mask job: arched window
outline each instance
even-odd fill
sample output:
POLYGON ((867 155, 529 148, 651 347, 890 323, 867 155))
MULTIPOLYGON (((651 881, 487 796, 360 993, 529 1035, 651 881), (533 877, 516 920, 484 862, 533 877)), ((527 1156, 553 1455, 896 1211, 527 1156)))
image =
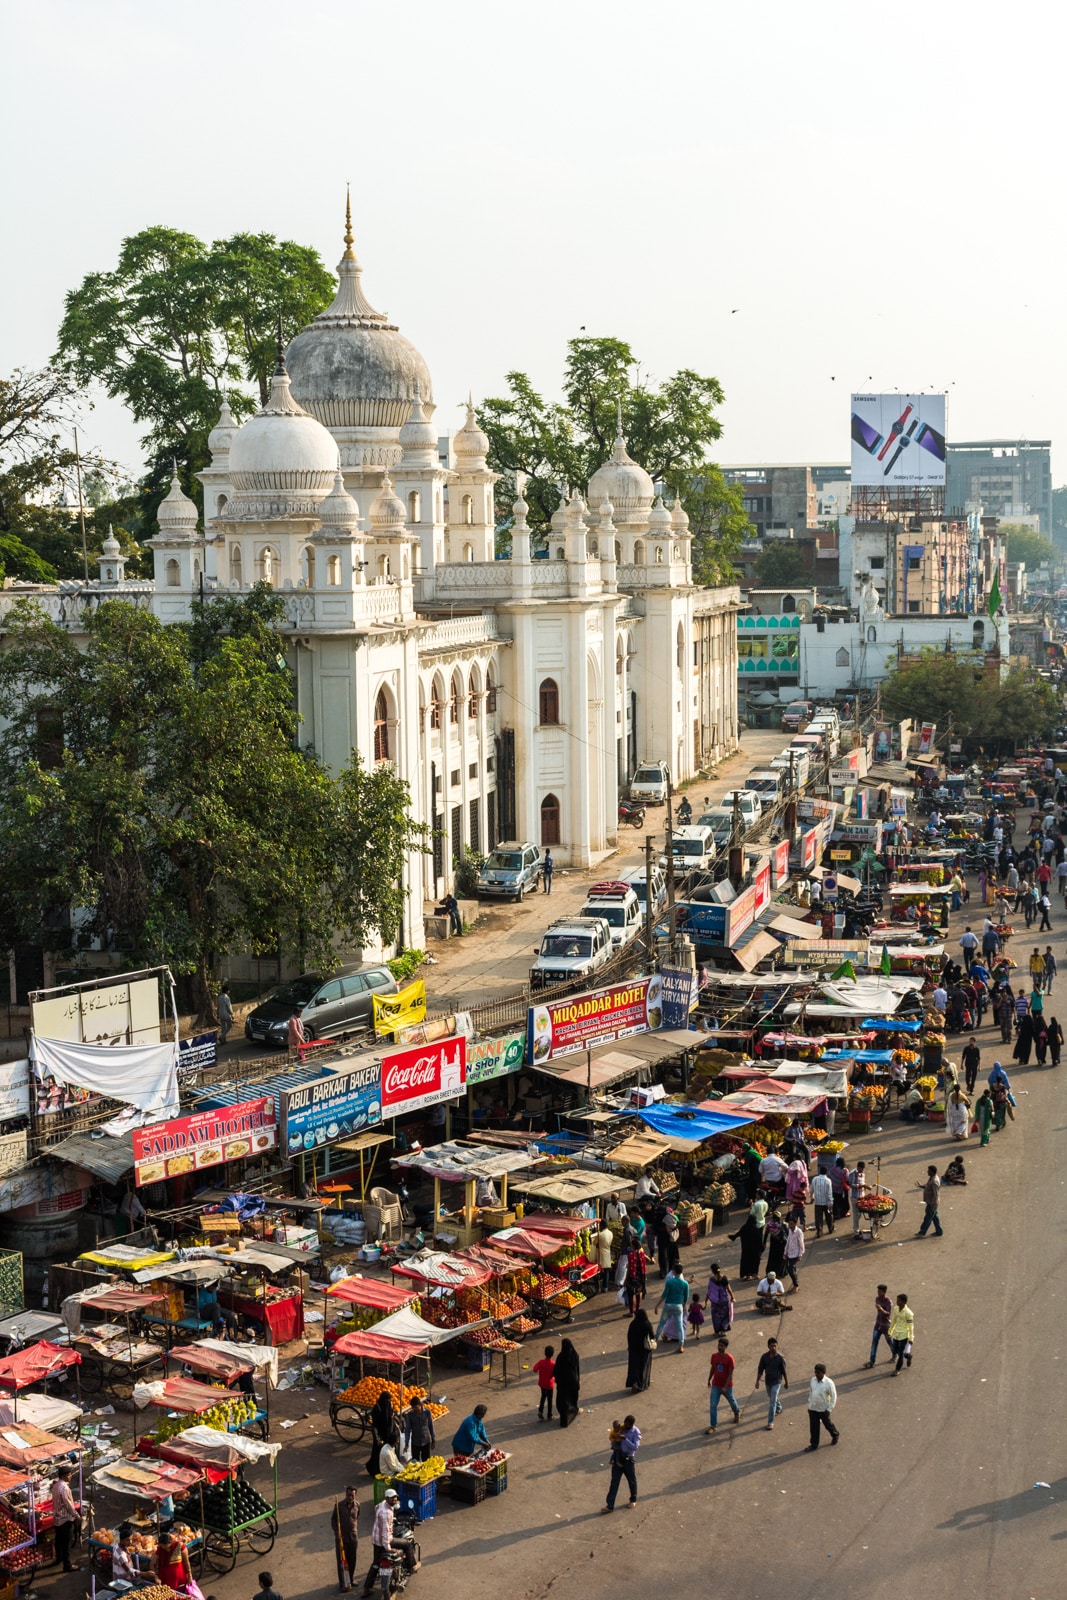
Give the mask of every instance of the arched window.
POLYGON ((443 716, 443 698, 440 680, 435 678, 431 690, 431 708, 430 723, 431 729, 441 729, 443 716))
POLYGON ((328 586, 341 586, 341 559, 339 555, 333 554, 327 558, 326 569, 326 580, 328 586))
POLYGON ((781 601, 781 612, 786 615, 790 615, 796 613, 796 604, 795 597, 791 594, 786 594, 781 601))
POLYGON ((192 572, 193 582, 194 588, 198 586, 201 568, 199 559, 194 557, 192 572))
POLYGON ((449 708, 449 720, 451 724, 458 724, 460 720, 460 705, 463 693, 463 680, 457 672, 452 678, 449 708))
POLYGON ((486 671, 485 708, 487 714, 494 714, 497 709, 497 687, 493 671, 490 666, 486 671))
POLYGON ((867 630, 867 641, 871 643, 877 642, 877 627, 874 625, 870 625, 867 630))
POLYGON ((540 842, 542 846, 555 846, 560 844, 560 808, 558 798, 553 794, 549 794, 542 800, 540 810, 541 834, 540 842))
POLYGON ((985 630, 984 623, 980 620, 976 620, 973 625, 972 634, 972 647, 976 650, 984 650, 985 646, 985 630))
POLYGON ((376 698, 374 710, 374 761, 382 762, 391 760, 389 716, 389 701, 386 691, 382 687, 376 698))
POLYGON ((679 671, 684 668, 685 660, 685 644, 684 627, 682 623, 679 623, 677 631, 676 642, 676 664, 679 671))
POLYGON ((615 670, 617 676, 622 676, 624 672, 625 656, 625 651, 622 636, 617 636, 616 649, 616 657, 615 670))
POLYGON ((408 519, 409 523, 417 523, 421 521, 421 496, 418 490, 411 490, 408 496, 408 519))
POLYGON ((377 558, 377 575, 379 579, 387 579, 391 574, 390 556, 382 554, 377 558))
POLYGON ((216 517, 221 517, 228 503, 228 497, 223 494, 218 496, 216 504, 216 517))
POLYGON ((541 725, 559 725, 559 691, 557 681, 551 678, 547 678, 540 684, 539 695, 539 720, 541 725))
POLYGON ((461 503, 462 516, 461 521, 467 525, 473 525, 474 521, 474 517, 473 496, 469 494, 464 494, 461 503))
POLYGON ((314 588, 316 581, 316 554, 314 548, 308 544, 302 552, 302 575, 308 588, 314 588))
POLYGON ((240 545, 235 543, 231 545, 229 558, 231 583, 241 586, 242 581, 242 554, 240 545))
POLYGON ((620 541, 616 539, 614 542, 614 558, 617 564, 621 558, 621 548, 620 541))
POLYGON ((564 547, 557 547, 556 552, 556 559, 562 562, 565 558, 565 551, 564 547))
POLYGON ((645 550, 643 541, 637 540, 634 546, 634 562, 638 565, 643 565, 645 558, 645 550))
POLYGON ((267 545, 260 550, 257 560, 257 577, 262 583, 273 586, 277 580, 279 571, 279 558, 277 553, 271 546, 267 545))
POLYGON ((681 560, 681 551, 680 546, 676 543, 673 547, 673 559, 676 563, 681 560))
POLYGON ((473 562, 474 556, 474 547, 468 540, 463 547, 463 560, 468 563, 473 562))
POLYGON ((178 560, 171 558, 167 560, 165 568, 165 576, 167 586, 179 586, 180 582, 180 570, 178 560))
POLYGON ((842 647, 837 650, 835 659, 837 667, 848 667, 850 664, 850 654, 847 648, 842 647))
POLYGON ((664 553, 663 548, 660 544, 655 547, 655 564, 663 564, 664 558, 664 553))
POLYGON ((478 716, 480 695, 477 668, 472 668, 468 680, 468 720, 476 720, 478 716))

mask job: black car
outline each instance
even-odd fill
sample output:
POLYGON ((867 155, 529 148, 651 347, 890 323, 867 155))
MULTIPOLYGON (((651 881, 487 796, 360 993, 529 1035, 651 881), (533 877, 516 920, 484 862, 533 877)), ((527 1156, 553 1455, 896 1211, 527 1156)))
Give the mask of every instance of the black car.
POLYGON ((288 1041, 288 1023, 293 1014, 301 1014, 308 1039, 332 1037, 357 1033, 373 1027, 373 996, 395 994, 399 986, 386 966, 371 966, 355 972, 331 977, 315 974, 303 975, 284 985, 250 1013, 245 1022, 245 1036, 249 1041, 284 1048, 288 1041))

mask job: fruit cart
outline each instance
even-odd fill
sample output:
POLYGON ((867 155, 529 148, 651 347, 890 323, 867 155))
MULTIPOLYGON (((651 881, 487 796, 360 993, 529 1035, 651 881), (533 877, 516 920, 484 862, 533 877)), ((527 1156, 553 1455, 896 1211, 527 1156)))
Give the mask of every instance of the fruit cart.
POLYGON ((27 1389, 57 1377, 67 1369, 73 1368, 76 1383, 81 1364, 81 1355, 76 1351, 41 1340, 36 1344, 0 1359, 0 1393, 11 1394, 14 1422, 20 1422, 19 1396, 27 1389))
POLYGON ((229 1434, 209 1426, 195 1426, 158 1446, 160 1457, 177 1465, 198 1469, 202 1475, 196 1491, 175 1504, 175 1517, 201 1530, 203 1537, 203 1566, 219 1576, 232 1571, 243 1547, 260 1559, 272 1550, 278 1530, 278 1455, 281 1445, 229 1434), (269 1463, 273 1479, 270 1499, 244 1476, 251 1466, 269 1463))
POLYGON ((244 1402, 244 1414, 229 1422, 227 1431, 245 1433, 267 1440, 270 1432, 269 1383, 264 1385, 264 1397, 261 1403, 254 1386, 255 1362, 235 1349, 231 1351, 197 1342, 167 1352, 167 1363, 188 1367, 191 1372, 222 1381, 229 1390, 237 1383, 240 1390, 240 1400, 244 1402))
POLYGON ((395 1412, 400 1416, 413 1394, 425 1400, 434 1418, 447 1414, 446 1408, 431 1401, 431 1377, 430 1344, 414 1339, 407 1341, 371 1330, 342 1335, 334 1344, 330 1358, 330 1422, 339 1436, 345 1443, 358 1443, 368 1431, 371 1410, 382 1391, 389 1391, 395 1412))
POLYGON ((245 1424, 255 1421, 258 1405, 256 1398, 233 1393, 225 1387, 208 1385, 191 1378, 170 1377, 163 1381, 155 1380, 135 1385, 132 1398, 134 1444, 146 1455, 196 1424, 214 1427, 222 1432, 238 1432, 245 1424), (140 1413, 149 1408, 179 1414, 159 1417, 151 1433, 139 1438, 138 1427, 140 1413))
POLYGON ((162 1370, 163 1350, 159 1345, 140 1336, 134 1329, 147 1314, 166 1302, 166 1294, 158 1290, 144 1290, 118 1285, 82 1301, 81 1312, 83 1322, 87 1313, 104 1315, 105 1321, 82 1329, 71 1342, 81 1357, 80 1387, 87 1394, 96 1394, 104 1389, 118 1399, 120 1386, 128 1390, 154 1368, 162 1370), (116 1314, 124 1320, 118 1323, 108 1319, 116 1314))
POLYGON ((419 1294, 417 1290, 405 1288, 380 1280, 355 1275, 340 1280, 330 1286, 327 1292, 328 1299, 344 1302, 346 1306, 339 1326, 326 1329, 325 1341, 328 1346, 345 1333, 366 1331, 394 1311, 410 1306, 419 1311, 419 1294))
POLYGON ((29 1423, 20 1423, 17 1429, 6 1429, 0 1436, 0 1472, 18 1479, 0 1498, 4 1536, 11 1540, 0 1557, 0 1566, 12 1576, 31 1577, 38 1566, 50 1563, 54 1558, 54 1521, 50 1486, 59 1467, 77 1460, 77 1484, 71 1486, 76 1503, 83 1505, 82 1444, 48 1434, 29 1423), (16 1537, 16 1529, 21 1531, 23 1538, 16 1537))
POLYGON ((589 1228, 585 1219, 550 1218, 551 1223, 568 1224, 567 1229, 546 1233, 535 1228, 532 1219, 524 1219, 523 1226, 503 1230, 492 1236, 490 1243, 516 1255, 526 1257, 537 1263, 530 1291, 530 1314, 542 1324, 554 1319, 569 1323, 575 1306, 584 1302, 586 1295, 579 1286, 586 1274, 591 1285, 600 1286, 597 1269, 582 1252, 579 1241, 589 1228), (572 1283, 567 1275, 571 1270, 578 1280, 572 1283))
POLYGON ((40 1561, 36 1538, 35 1509, 33 1502, 32 1474, 25 1470, 0 1467, 0 1567, 8 1583, 26 1576, 30 1578, 40 1561), (29 1515, 22 1514, 22 1499, 25 1495, 29 1515))
POLYGON ((300 1252, 283 1253, 281 1247, 272 1249, 270 1245, 243 1248, 225 1258, 229 1271, 236 1276, 219 1285, 217 1293, 219 1304, 228 1307, 239 1316, 262 1325, 264 1342, 279 1345, 300 1338, 304 1331, 302 1290, 285 1287, 267 1281, 273 1276, 283 1276, 300 1268, 300 1252))
POLYGON ((857 1202, 858 1209, 869 1222, 872 1239, 877 1239, 880 1229, 891 1225, 897 1214, 897 1202, 888 1189, 878 1185, 857 1202))
MULTIPOLYGON (((169 1497, 177 1501, 197 1491, 204 1475, 199 1467, 181 1466, 171 1462, 135 1454, 98 1468, 91 1477, 90 1531, 88 1537, 91 1566, 107 1570, 116 1530, 99 1524, 96 1513, 97 1492, 149 1502, 154 1508, 154 1534, 152 1518, 132 1515, 125 1519, 134 1524, 141 1536, 138 1564, 152 1552, 161 1527, 161 1503, 169 1497)), ((204 1534, 177 1515, 172 1529, 180 1537, 189 1557, 191 1571, 198 1577, 204 1572, 204 1534)))
POLYGON ((470 1504, 478 1503, 487 1496, 499 1495, 507 1490, 510 1453, 496 1449, 473 1456, 453 1455, 446 1462, 450 1475, 449 1487, 453 1499, 470 1504))

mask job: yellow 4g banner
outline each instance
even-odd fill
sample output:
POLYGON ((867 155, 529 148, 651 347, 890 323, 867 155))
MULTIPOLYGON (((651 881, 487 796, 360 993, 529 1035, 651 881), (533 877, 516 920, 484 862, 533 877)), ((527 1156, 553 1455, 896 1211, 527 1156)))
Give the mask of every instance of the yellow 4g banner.
POLYGON ((394 995, 381 997, 375 993, 373 1000, 374 1025, 376 1034, 388 1034, 424 1021, 426 1016, 426 1000, 424 979, 414 981, 394 995))

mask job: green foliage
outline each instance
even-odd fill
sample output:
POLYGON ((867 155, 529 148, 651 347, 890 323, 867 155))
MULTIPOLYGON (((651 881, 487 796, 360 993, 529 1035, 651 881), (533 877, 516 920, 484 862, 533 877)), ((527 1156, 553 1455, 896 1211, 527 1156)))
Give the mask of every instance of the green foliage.
POLYGON ((934 722, 942 732, 951 724, 954 734, 972 742, 1020 744, 1052 735, 1063 717, 1059 698, 1052 686, 1029 669, 1014 669, 1002 681, 985 673, 983 655, 971 652, 951 653, 931 647, 903 659, 881 689, 881 713, 891 721, 911 718, 913 722, 934 722))
POLYGON ((386 964, 400 987, 404 986, 412 977, 425 960, 425 952, 421 949, 406 947, 398 956, 388 960, 386 964))
POLYGON ((1029 573, 1045 563, 1054 564, 1058 556, 1052 539, 1032 528, 1023 524, 1001 523, 999 531, 1002 537, 1006 539, 1007 557, 1010 562, 1024 562, 1029 573))
POLYGON ((619 339, 582 337, 569 341, 564 373, 564 403, 549 402, 536 392, 526 374, 514 370, 507 374, 508 395, 486 399, 477 416, 490 441, 489 462, 501 476, 497 500, 506 511, 515 497, 516 473, 522 473, 531 529, 542 538, 567 486, 584 486, 593 472, 609 458, 614 446, 619 402, 629 454, 672 494, 680 493, 695 529, 694 559, 718 581, 732 572, 731 559, 747 526, 739 497, 706 462, 707 448, 722 435, 716 411, 725 401, 719 381, 684 368, 657 386, 642 382, 631 346, 619 339))
POLYGON ((773 539, 766 542, 755 563, 755 577, 757 586, 771 588, 796 585, 804 582, 807 575, 802 552, 793 540, 773 539))
POLYGON ((274 626, 280 602, 275 595, 254 591, 245 602, 231 596, 204 604, 191 627, 168 626, 121 600, 108 602, 87 617, 82 647, 28 602, 12 611, 0 678, 0 849, 7 869, 0 879, 0 921, 14 941, 45 942, 59 952, 96 937, 146 963, 166 962, 189 979, 190 999, 202 1016, 211 1016, 211 980, 220 960, 241 950, 278 948, 298 953, 305 967, 336 964, 336 938, 355 946, 394 936, 404 906, 398 880, 408 851, 420 838, 409 817, 407 788, 386 764, 368 771, 356 759, 335 779, 299 744, 293 685, 274 626), (69 909, 77 909, 76 936, 63 930, 69 909))
POLYGON ((173 457, 178 458, 183 487, 191 496, 200 492, 194 474, 208 464, 207 437, 218 416, 222 390, 228 386, 231 405, 237 418, 252 412, 256 402, 236 385, 249 379, 265 400, 267 378, 274 359, 279 315, 287 340, 329 302, 335 284, 314 250, 264 234, 240 234, 208 246, 191 234, 155 225, 123 241, 115 269, 90 273, 68 296, 59 335, 57 361, 82 384, 100 383, 109 395, 124 401, 137 421, 145 425, 144 443, 153 463, 152 517, 173 457))
POLYGON ((454 893, 459 898, 472 898, 476 897, 477 876, 487 858, 481 853, 465 845, 463 859, 453 857, 454 877, 454 893))

